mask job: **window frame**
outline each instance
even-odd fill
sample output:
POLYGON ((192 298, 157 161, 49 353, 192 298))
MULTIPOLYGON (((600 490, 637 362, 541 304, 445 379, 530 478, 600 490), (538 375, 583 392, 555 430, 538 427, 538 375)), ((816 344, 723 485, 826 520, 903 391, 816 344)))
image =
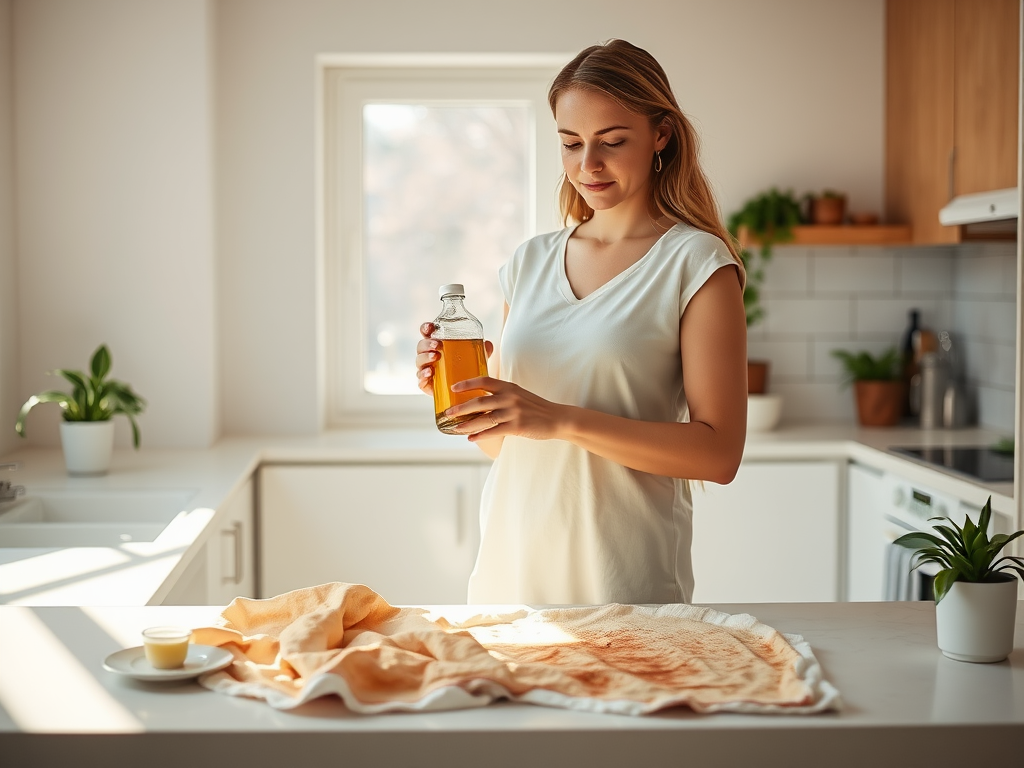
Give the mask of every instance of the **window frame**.
POLYGON ((362 173, 362 106, 368 103, 449 103, 462 99, 495 104, 521 103, 530 106, 531 137, 530 185, 532 192, 527 236, 559 228, 556 192, 561 167, 555 123, 545 101, 550 82, 573 54, 356 54, 318 56, 316 63, 317 96, 316 139, 317 334, 320 423, 327 429, 432 426, 430 402, 422 395, 388 395, 365 392, 362 379, 367 355, 364 304, 362 173), (491 96, 455 95, 475 92, 491 96))

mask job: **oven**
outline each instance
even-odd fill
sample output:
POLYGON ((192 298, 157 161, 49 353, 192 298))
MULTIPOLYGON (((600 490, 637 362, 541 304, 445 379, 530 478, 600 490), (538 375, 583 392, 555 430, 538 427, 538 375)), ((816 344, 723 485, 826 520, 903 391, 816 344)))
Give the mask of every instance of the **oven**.
POLYGON ((929 600, 934 599, 933 582, 939 567, 933 563, 926 563, 913 570, 914 551, 893 543, 901 536, 915 531, 933 532, 933 525, 939 521, 929 522, 928 517, 949 516, 951 509, 957 508, 951 502, 933 491, 916 486, 892 475, 884 475, 888 492, 884 495, 891 501, 883 510, 882 521, 882 537, 885 552, 882 579, 882 599, 888 601, 929 600))
MULTIPOLYGON (((934 600, 933 580, 941 566, 927 562, 911 572, 915 555, 914 551, 892 543, 906 533, 918 531, 935 533, 934 526, 943 522, 928 520, 937 517, 951 517, 961 526, 965 515, 969 513, 976 522, 979 514, 973 507, 954 497, 885 472, 882 477, 884 485, 883 498, 888 499, 882 514, 882 534, 885 551, 882 585, 883 599, 888 601, 903 600, 934 600)), ((990 522, 989 535, 993 534, 993 526, 990 522)))
MULTIPOLYGON (((933 594, 932 583, 938 567, 928 563, 910 573, 914 551, 892 544, 898 537, 913 531, 932 532, 939 521, 928 521, 933 517, 951 517, 961 526, 967 514, 977 523, 980 510, 978 505, 877 467, 854 461, 848 466, 845 526, 845 582, 843 592, 847 601, 914 600, 930 600, 933 594)), ((1014 531, 1013 519, 995 512, 990 520, 989 535, 1014 531)))

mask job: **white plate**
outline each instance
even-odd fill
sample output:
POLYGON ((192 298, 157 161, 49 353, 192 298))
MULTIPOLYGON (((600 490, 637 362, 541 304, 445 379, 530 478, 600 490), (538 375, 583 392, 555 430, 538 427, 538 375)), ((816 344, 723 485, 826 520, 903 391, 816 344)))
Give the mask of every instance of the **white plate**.
POLYGON ((184 666, 180 668, 170 669, 156 669, 146 659, 143 646, 132 647, 113 653, 105 659, 103 665, 104 669, 139 680, 152 681, 167 681, 188 679, 205 673, 223 669, 233 661, 232 653, 222 648, 204 645, 190 644, 184 666))

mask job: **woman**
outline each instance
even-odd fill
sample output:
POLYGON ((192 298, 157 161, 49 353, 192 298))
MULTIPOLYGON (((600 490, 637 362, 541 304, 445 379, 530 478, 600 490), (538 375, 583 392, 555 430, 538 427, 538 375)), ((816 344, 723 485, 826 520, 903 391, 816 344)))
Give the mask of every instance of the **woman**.
MULTIPOLYGON (((696 134, 679 108, 662 67, 647 52, 619 39, 584 50, 558 74, 548 94, 562 144, 564 175, 559 200, 567 228, 527 240, 498 272, 506 303, 496 378, 481 377, 454 385, 453 390, 480 389, 490 394, 452 408, 449 415, 478 414, 460 429, 495 460, 482 493, 480 551, 469 585, 469 603, 593 604, 690 602, 694 582, 690 559, 692 504, 688 479, 730 483, 740 463, 746 428, 746 330, 742 299, 745 275, 699 163, 696 134)), ((428 338, 434 327, 426 322, 417 349, 418 385, 429 394, 439 343, 428 338)))

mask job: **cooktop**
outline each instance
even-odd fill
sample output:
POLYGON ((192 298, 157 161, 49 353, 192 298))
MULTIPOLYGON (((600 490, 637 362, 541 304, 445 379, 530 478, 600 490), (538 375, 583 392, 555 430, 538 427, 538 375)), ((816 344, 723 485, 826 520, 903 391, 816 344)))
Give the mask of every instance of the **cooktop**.
POLYGON ((1012 482, 1014 478, 1013 458, 1012 454, 997 452, 988 447, 889 447, 891 452, 907 456, 927 464, 936 465, 952 472, 968 476, 972 479, 988 482, 1012 482))

